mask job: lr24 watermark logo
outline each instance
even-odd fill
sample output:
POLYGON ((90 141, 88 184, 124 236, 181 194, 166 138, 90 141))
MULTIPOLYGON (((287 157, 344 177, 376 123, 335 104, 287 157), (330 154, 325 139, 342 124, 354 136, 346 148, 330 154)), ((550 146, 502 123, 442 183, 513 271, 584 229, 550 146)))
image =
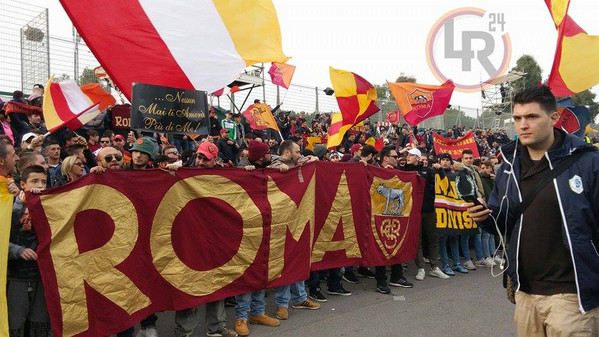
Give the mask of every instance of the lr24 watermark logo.
POLYGON ((511 44, 509 35, 506 31, 505 13, 497 12, 489 12, 476 8, 460 8, 445 14, 436 22, 429 33, 426 48, 427 61, 432 72, 440 82, 444 82, 448 79, 452 79, 458 91, 467 92, 479 91, 484 84, 506 73, 511 56, 511 44))

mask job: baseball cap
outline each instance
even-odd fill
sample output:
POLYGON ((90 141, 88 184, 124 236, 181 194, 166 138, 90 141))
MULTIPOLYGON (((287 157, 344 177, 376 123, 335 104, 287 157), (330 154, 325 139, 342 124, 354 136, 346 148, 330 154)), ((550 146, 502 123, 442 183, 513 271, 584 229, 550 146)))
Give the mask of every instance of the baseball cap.
POLYGON ((125 139, 123 135, 117 134, 114 138, 116 139, 114 140, 119 139, 124 141, 125 139))
POLYGON ((355 144, 351 146, 350 151, 350 152, 352 155, 357 151, 362 149, 362 145, 360 144, 355 144))
POLYGON ((30 132, 27 133, 22 136, 22 140, 20 141, 25 142, 31 138, 33 138, 37 136, 37 134, 30 132))
POLYGON ((220 134, 227 133, 229 132, 229 130, 225 128, 223 128, 220 130, 220 134))
POLYGON ((408 150, 408 153, 412 155, 415 155, 419 157, 422 155, 420 150, 415 148, 411 148, 413 149, 408 150))
POLYGON ((214 158, 218 155, 218 148, 214 143, 208 142, 204 142, 199 145, 197 150, 196 153, 199 153, 205 156, 208 160, 212 160, 214 158))

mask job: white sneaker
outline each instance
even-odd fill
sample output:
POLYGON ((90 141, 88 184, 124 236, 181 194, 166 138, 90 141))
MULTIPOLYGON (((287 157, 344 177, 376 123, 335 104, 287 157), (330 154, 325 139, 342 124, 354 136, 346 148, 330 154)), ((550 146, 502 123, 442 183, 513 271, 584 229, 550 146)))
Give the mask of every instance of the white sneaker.
POLYGON ((157 331, 155 327, 148 327, 144 329, 140 329, 137 335, 137 337, 158 337, 158 335, 157 331))
POLYGON ((485 267, 486 265, 486 259, 482 259, 480 260, 476 260, 474 263, 475 266, 478 267, 485 267))
POLYGON ((435 277, 442 279, 448 279, 451 277, 441 271, 439 267, 436 267, 430 271, 429 274, 430 276, 435 277))
POLYGON ((469 260, 467 261, 462 265, 468 270, 476 270, 476 268, 472 261, 471 260, 469 260))
POLYGON ((419 268, 415 277, 415 279, 420 281, 424 280, 425 276, 426 276, 425 269, 423 268, 419 268))
POLYGON ((505 260, 498 255, 493 258, 493 259, 496 264, 499 265, 506 262, 505 261, 505 260))
POLYGON ((491 268, 492 267, 497 265, 497 263, 490 257, 488 257, 483 260, 484 264, 485 262, 485 267, 491 268))

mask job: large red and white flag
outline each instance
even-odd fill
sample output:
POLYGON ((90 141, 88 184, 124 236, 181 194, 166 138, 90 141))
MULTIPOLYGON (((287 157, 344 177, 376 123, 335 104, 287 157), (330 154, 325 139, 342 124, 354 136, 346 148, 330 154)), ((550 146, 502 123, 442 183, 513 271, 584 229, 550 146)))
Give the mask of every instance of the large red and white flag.
POLYGON ((88 84, 81 87, 73 80, 68 80, 56 83, 53 82, 53 76, 47 81, 43 104, 43 113, 47 128, 51 133, 66 125, 70 130, 76 130, 100 114, 101 111, 116 103, 116 100, 96 83, 92 84, 88 84))
POLYGON ((116 1, 94 0, 60 0, 62 4, 78 31, 109 76, 130 101, 133 82, 212 92, 222 88, 236 79, 246 66, 261 62, 286 62, 289 58, 283 54, 280 29, 274 6, 270 0, 173 0, 166 2, 159 0, 120 0, 116 1))

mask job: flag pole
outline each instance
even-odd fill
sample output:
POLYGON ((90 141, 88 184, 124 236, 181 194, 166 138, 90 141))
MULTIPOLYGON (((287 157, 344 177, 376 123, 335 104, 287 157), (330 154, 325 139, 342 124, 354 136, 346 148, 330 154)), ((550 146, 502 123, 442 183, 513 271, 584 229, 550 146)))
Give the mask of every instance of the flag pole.
POLYGON ((284 102, 287 95, 289 91, 289 88, 286 88, 286 92, 285 95, 284 95, 282 100, 280 101, 283 102, 284 102))

